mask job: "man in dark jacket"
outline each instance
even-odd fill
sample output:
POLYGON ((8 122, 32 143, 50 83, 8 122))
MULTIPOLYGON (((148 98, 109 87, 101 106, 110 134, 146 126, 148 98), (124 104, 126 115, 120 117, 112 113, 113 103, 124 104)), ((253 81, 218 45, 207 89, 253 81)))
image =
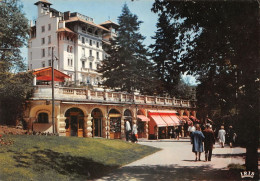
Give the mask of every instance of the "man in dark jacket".
POLYGON ((208 124, 207 123, 206 128, 203 132, 203 133, 205 137, 204 141, 205 157, 205 161, 211 161, 212 152, 213 146, 215 143, 215 139, 213 130, 212 130, 210 125, 208 124))

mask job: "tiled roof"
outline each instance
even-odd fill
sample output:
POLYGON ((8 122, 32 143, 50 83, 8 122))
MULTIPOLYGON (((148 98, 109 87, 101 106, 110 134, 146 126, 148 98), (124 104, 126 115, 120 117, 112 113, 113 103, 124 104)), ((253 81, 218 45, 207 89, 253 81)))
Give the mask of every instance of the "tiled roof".
POLYGON ((39 0, 39 1, 34 4, 34 5, 38 5, 40 2, 45 3, 51 5, 53 5, 51 3, 46 0, 39 0))
POLYGON ((66 27, 64 28, 60 28, 56 31, 59 32, 67 31, 65 32, 76 33, 74 32, 68 28, 66 27))
POLYGON ((116 23, 111 21, 112 20, 108 20, 104 22, 99 25, 104 25, 113 24, 117 26, 120 26, 116 23))
POLYGON ((65 22, 69 22, 80 21, 94 26, 104 30, 106 31, 110 31, 109 30, 101 26, 89 21, 82 19, 81 19, 78 17, 71 17, 70 19, 65 21, 65 22))

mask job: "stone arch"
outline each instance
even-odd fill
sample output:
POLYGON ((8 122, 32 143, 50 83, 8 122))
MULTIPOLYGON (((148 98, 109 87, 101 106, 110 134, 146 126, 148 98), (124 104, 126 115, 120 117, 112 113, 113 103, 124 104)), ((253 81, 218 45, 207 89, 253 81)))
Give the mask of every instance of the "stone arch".
POLYGON ((83 112, 84 116, 87 116, 88 114, 87 109, 86 111, 85 107, 81 106, 77 106, 71 105, 69 106, 64 109, 63 108, 62 114, 63 112, 64 117, 67 117, 65 115, 68 110, 72 108, 77 108, 81 110, 83 112))

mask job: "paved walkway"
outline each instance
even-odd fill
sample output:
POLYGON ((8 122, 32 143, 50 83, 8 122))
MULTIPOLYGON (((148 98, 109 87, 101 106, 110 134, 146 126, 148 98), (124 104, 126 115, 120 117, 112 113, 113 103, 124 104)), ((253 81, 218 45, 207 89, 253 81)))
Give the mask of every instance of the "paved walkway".
MULTIPOLYGON (((235 163, 244 164, 244 154, 246 150, 243 148, 230 148, 226 146, 226 148, 221 148, 217 145, 215 145, 211 162, 205 162, 204 152, 201 156, 202 161, 194 161, 195 158, 194 153, 191 152, 192 146, 188 139, 180 139, 179 141, 173 140, 166 140, 150 141, 148 140, 140 141, 139 144, 157 147, 162 149, 162 150, 146 157, 124 166, 114 171, 108 175, 103 177, 97 180, 150 180, 182 180, 227 180, 230 178, 229 173, 227 169, 227 165, 231 163, 235 163)), ((238 176, 241 174, 237 172, 238 176)))

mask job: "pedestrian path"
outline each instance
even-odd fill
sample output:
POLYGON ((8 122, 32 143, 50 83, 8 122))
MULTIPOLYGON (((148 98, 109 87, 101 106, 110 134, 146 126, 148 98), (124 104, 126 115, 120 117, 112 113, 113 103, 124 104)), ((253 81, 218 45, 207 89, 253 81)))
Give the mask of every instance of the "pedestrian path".
POLYGON ((139 142, 138 144, 157 147, 162 149, 162 150, 153 154, 124 166, 105 176, 97 180, 165 180, 223 180, 228 179, 228 174, 227 165, 231 163, 244 164, 245 149, 237 147, 233 148, 225 147, 227 148, 220 148, 220 146, 216 145, 213 151, 212 162, 205 162, 204 153, 202 153, 201 158, 202 161, 195 161, 195 156, 192 152, 192 146, 188 139, 181 139, 177 141, 175 140, 164 140, 150 141, 148 140, 139 142))

